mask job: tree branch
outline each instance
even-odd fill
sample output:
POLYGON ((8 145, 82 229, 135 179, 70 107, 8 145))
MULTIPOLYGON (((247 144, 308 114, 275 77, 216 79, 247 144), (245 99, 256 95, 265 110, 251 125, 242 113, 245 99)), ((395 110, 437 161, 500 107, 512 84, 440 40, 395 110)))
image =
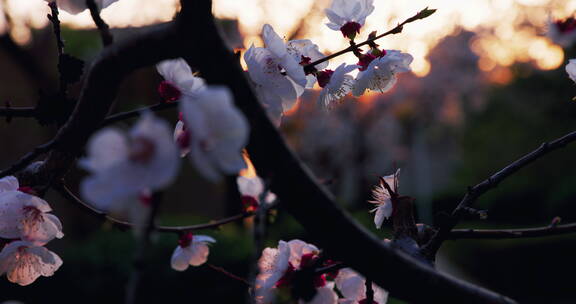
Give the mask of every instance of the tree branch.
MULTIPOLYGON (((100 218, 111 222, 115 226, 121 229, 131 229, 135 226, 131 223, 117 219, 109 215, 105 212, 97 209, 85 202, 71 191, 63 182, 52 187, 61 195, 68 200, 74 202, 75 204, 91 214, 100 218)), ((241 220, 254 215, 252 212, 245 212, 233 216, 218 220, 211 221, 207 223, 193 225, 179 226, 167 226, 155 225, 153 230, 160 232, 175 233, 180 234, 184 232, 212 229, 216 229, 223 225, 241 220)))
POLYGON ((102 42, 104 46, 110 46, 113 42, 113 36, 110 31, 108 24, 101 18, 100 14, 99 9, 94 0, 86 0, 86 4, 90 12, 92 18, 100 34, 102 42))
POLYGON ((185 45, 181 47, 185 58, 190 65, 198 68, 209 84, 227 85, 232 91, 237 105, 248 119, 251 127, 250 141, 247 148, 258 171, 262 177, 271 181, 271 190, 278 195, 284 206, 304 227, 316 243, 326 249, 330 256, 349 265, 387 290, 400 299, 416 302, 485 303, 515 303, 503 296, 443 274, 384 243, 359 225, 334 202, 332 197, 312 176, 288 147, 268 117, 251 88, 236 58, 231 51, 227 49, 220 36, 211 14, 211 1, 189 1, 182 1, 181 22, 185 23, 181 28, 203 28, 196 33, 195 40, 203 42, 195 45, 185 45), (343 235, 347 235, 345 246, 342 240, 343 235))
MULTIPOLYGON (((402 32, 404 25, 427 17, 427 16, 419 18, 418 16, 428 9, 426 8, 415 15, 405 20, 392 29, 382 34, 366 40, 360 43, 355 43, 348 47, 342 50, 308 64, 304 68, 305 71, 308 72, 312 71, 316 65, 327 61, 331 59, 342 55, 349 52, 353 52, 357 50, 361 46, 367 45, 379 39, 392 34, 397 34, 402 32)), ((434 9, 430 11, 435 11, 434 9)))
POLYGON ((433 258, 444 240, 448 238, 451 230, 455 227, 467 207, 471 207, 481 195, 498 186, 498 184, 524 167, 528 165, 551 152, 562 148, 568 144, 576 141, 576 130, 562 137, 552 141, 543 143, 539 148, 527 154, 494 174, 487 179, 473 187, 471 187, 447 220, 440 226, 438 230, 427 244, 423 248, 424 254, 430 258, 433 258))
POLYGON ((576 223, 569 224, 553 226, 552 225, 541 227, 518 229, 503 229, 499 230, 495 229, 453 229, 448 236, 448 240, 467 239, 510 239, 525 238, 546 237, 572 233, 576 233, 576 223))

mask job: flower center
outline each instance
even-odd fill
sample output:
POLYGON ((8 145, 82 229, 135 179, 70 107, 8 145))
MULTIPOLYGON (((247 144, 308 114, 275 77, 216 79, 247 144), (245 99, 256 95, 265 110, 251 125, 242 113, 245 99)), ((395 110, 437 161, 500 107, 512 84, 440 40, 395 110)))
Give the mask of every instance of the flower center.
POLYGON ((163 102, 172 102, 177 100, 180 99, 180 98, 182 94, 180 90, 168 81, 162 81, 159 85, 157 90, 163 102))
POLYGON ((301 55, 301 60, 299 64, 304 66, 310 64, 311 62, 311 58, 303 55, 301 55))
POLYGON ((345 38, 346 37, 350 39, 354 39, 356 35, 360 33, 360 30, 362 26, 359 23, 350 21, 343 25, 340 29, 340 30, 345 38))
POLYGON ((154 155, 156 148, 154 143, 150 139, 142 137, 138 137, 133 139, 129 156, 129 159, 134 162, 144 164, 148 163, 154 155))
POLYGON ((286 287, 290 286, 292 280, 293 280, 296 270, 296 269, 290 261, 287 269, 281 278, 277 281, 275 285, 277 288, 286 287))
POLYGON ((324 88, 329 82, 334 71, 329 69, 328 69, 318 72, 317 77, 318 83, 320 87, 324 88))
POLYGON ((36 191, 31 187, 27 186, 22 186, 17 189, 18 191, 32 195, 36 195, 36 191))
POLYGON ((361 71, 365 71, 368 67, 371 62, 377 58, 377 57, 372 54, 368 53, 363 55, 359 58, 359 62, 357 63, 360 67, 359 70, 361 71))
POLYGON ((138 197, 139 200, 141 204, 147 207, 150 207, 152 203, 152 194, 147 190, 143 190, 145 191, 141 191, 138 197))
POLYGON ((258 201, 253 196, 243 195, 241 198, 241 202, 244 208, 245 212, 255 212, 258 208, 258 201))
POLYGON ((34 222, 35 221, 42 221, 43 219, 41 215, 42 215, 42 213, 38 208, 31 206, 24 206, 23 208, 23 212, 26 216, 27 220, 34 222))
POLYGON ((178 241, 179 246, 183 248, 188 247, 190 246, 193 240, 193 236, 192 232, 189 232, 182 234, 178 241))

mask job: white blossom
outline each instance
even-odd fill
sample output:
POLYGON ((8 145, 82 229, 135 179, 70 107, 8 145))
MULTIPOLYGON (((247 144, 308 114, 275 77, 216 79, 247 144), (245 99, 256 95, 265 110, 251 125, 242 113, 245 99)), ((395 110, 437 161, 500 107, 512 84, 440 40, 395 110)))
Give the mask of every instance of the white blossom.
POLYGON ((189 156, 194 166, 208 179, 212 181, 218 181, 225 174, 235 174, 246 167, 241 152, 248 140, 249 126, 247 121, 241 112, 233 103, 233 97, 227 87, 212 86, 200 92, 194 97, 184 96, 180 104, 180 108, 185 125, 185 131, 189 133, 189 156))
POLYGON ((177 148, 172 140, 171 132, 167 123, 157 118, 150 112, 145 112, 133 128, 128 133, 114 128, 106 128, 96 133, 90 140, 87 146, 87 157, 80 160, 80 165, 92 174, 82 181, 80 188, 83 197, 98 209, 130 217, 135 223, 142 223, 149 209, 150 193, 162 189, 172 183, 179 169, 179 159, 177 148))
POLYGON ((414 58, 409 54, 394 50, 386 50, 386 54, 371 61, 366 70, 360 72, 357 76, 355 84, 352 91, 354 95, 358 97, 364 94, 367 89, 374 90, 384 93, 393 87, 397 80, 396 75, 398 73, 410 71, 410 65, 414 58))
MULTIPOLYGON (((244 204, 247 211, 255 211, 253 210, 247 210, 250 208, 255 209, 259 205, 261 201, 261 197, 266 189, 263 181, 260 177, 256 176, 252 177, 238 176, 237 179, 238 190, 242 196, 242 201, 244 204), (255 204, 255 206, 250 206, 251 204, 255 204)), ((273 203, 276 199, 276 195, 268 190, 264 198, 264 202, 268 204, 273 203)))
POLYGON ((40 276, 51 277, 54 273, 63 263, 59 256, 45 248, 40 246, 36 246, 31 243, 23 241, 13 241, 5 246, 0 253, 0 274, 6 273, 9 281, 24 286, 31 284, 40 276))
POLYGON ((190 232, 181 238, 179 242, 180 243, 173 253, 171 260, 171 266, 174 270, 183 271, 187 269, 189 265, 196 266, 200 266, 206 262, 209 254, 209 248, 208 244, 217 242, 212 237, 201 235, 193 235, 190 232))
MULTIPOLYGON (((372 203, 378 206, 369 212, 375 212, 374 223, 379 230, 384 220, 388 218, 392 215, 393 210, 393 206, 391 200, 392 194, 388 190, 382 181, 373 189, 373 200, 368 202, 372 203)), ((398 177, 400 172, 399 168, 394 174, 382 177, 382 178, 391 189, 395 193, 397 193, 398 181, 398 177)))
POLYGON ((333 71, 330 71, 329 79, 328 83, 324 85, 319 97, 319 103, 323 106, 327 107, 333 102, 339 100, 345 96, 351 91, 354 84, 354 78, 350 75, 346 74, 359 67, 356 65, 347 65, 343 63, 333 71))
POLYGON ((6 239, 21 239, 35 245, 40 246, 45 244, 55 238, 63 238, 61 221, 55 215, 48 213, 52 210, 48 203, 39 197, 16 190, 10 190, 8 191, 0 192, 0 237, 6 239))
POLYGON ((158 89, 160 94, 165 101, 175 101, 181 98, 181 94, 193 95, 206 87, 205 82, 202 78, 194 76, 190 67, 183 58, 177 58, 179 59, 166 60, 159 63, 156 66, 158 73, 162 75, 165 81, 161 83, 158 89))
POLYGON ((326 24, 330 29, 337 31, 341 31, 343 35, 352 39, 359 31, 364 24, 367 17, 374 11, 373 0, 333 0, 331 7, 324 10, 330 22, 326 24))
POLYGON ((244 55, 244 59, 248 67, 248 72, 254 84, 260 99, 264 103, 273 119, 278 121, 282 113, 292 107, 299 96, 301 96, 309 82, 313 83, 313 79, 308 79, 301 64, 303 56, 314 58, 318 57, 317 47, 307 40, 293 41, 287 44, 275 33, 273 28, 266 23, 263 27, 262 36, 265 43, 265 47, 255 47, 253 44, 244 55))
MULTIPOLYGON (((47 2, 52 2, 56 1, 58 8, 75 15, 78 14, 87 9, 86 0, 44 0, 47 2)), ((94 0, 99 9, 103 9, 118 1, 119 0, 94 0)))
MULTIPOLYGON (((349 268, 345 268, 340 270, 335 280, 336 286, 344 297, 343 299, 340 299, 338 303, 343 304, 354 304, 361 303, 361 301, 366 299, 366 282, 365 278, 356 272, 349 268)), ((385 290, 379 287, 375 284, 372 284, 372 288, 374 292, 374 304, 384 304, 387 302, 388 294, 385 290)))
MULTIPOLYGON (((323 53, 319 51, 319 47, 311 41, 307 39, 302 40, 291 40, 286 43, 288 53, 297 61, 303 66, 316 61, 325 57, 323 53)), ((316 81, 316 77, 312 74, 308 74, 310 75, 306 75, 307 81, 305 88, 312 88, 316 81)), ((326 68, 330 62, 325 61, 321 63, 314 66, 317 70, 321 70, 326 68)))
POLYGON ((566 65, 565 69, 571 79, 575 82, 576 82, 576 59, 570 59, 568 64, 566 65))
MULTIPOLYGON (((258 262, 259 272, 257 277, 255 286, 256 302, 260 304, 266 304, 274 302, 275 293, 275 289, 289 283, 285 281, 286 275, 301 268, 304 258, 308 262, 312 261, 312 258, 318 255, 319 251, 317 247, 299 240, 292 240, 288 242, 280 241, 277 248, 265 248, 258 262)), ((318 286, 316 295, 312 300, 306 303, 322 304, 333 304, 337 303, 337 296, 330 286, 321 277, 324 286, 318 286)), ((305 303, 301 300, 300 303, 305 303)))

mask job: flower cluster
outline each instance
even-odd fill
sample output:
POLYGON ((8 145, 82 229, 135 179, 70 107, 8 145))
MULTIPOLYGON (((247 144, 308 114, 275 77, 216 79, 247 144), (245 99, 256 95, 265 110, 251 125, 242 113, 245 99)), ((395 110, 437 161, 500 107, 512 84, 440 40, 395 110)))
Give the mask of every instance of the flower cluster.
POLYGON ((62 264, 60 257, 43 246, 55 238, 63 238, 62 224, 56 216, 50 213, 52 210, 48 203, 39 197, 35 196, 32 188, 20 186, 18 181, 13 175, 0 179, 0 238, 7 242, 0 253, 0 274, 6 273, 9 281, 23 286, 31 284, 40 276, 51 276, 62 264))
MULTIPOLYGON (((317 247, 299 240, 292 240, 288 242, 280 241, 277 248, 265 248, 258 263, 259 273, 256 279, 255 292, 257 302, 262 304, 273 303, 278 290, 295 286, 294 280, 298 280, 297 271, 316 266, 320 252, 317 247)), ((314 297, 309 301, 300 300, 299 303, 327 304, 345 303, 349 304, 366 303, 366 279, 348 267, 328 274, 316 274, 309 283, 316 291, 314 297), (339 290, 340 299, 335 289, 339 290)), ((387 300, 387 292, 373 284, 374 300, 373 304, 384 304, 387 300)), ((325 264, 331 264, 328 260, 325 264)))
MULTIPOLYGON (((413 59, 411 55, 394 50, 380 50, 375 43, 370 43, 370 49, 364 53, 360 48, 356 47, 353 53, 360 59, 357 65, 342 64, 333 70, 327 69, 328 61, 313 64, 325 56, 320 52, 318 46, 309 40, 293 40, 285 42, 274 30, 271 25, 265 24, 262 30, 262 37, 265 47, 256 47, 252 45, 244 55, 244 59, 248 67, 248 72, 258 94, 273 119, 278 123, 284 111, 292 107, 306 88, 312 88, 316 82, 322 90, 319 99, 319 104, 326 107, 332 103, 341 99, 351 92, 358 97, 362 95, 368 90, 373 90, 384 93, 394 86, 397 80, 396 75, 400 73, 410 71, 410 65, 413 59), (354 70, 360 70, 356 78, 350 75, 354 70)), ((366 19, 374 11, 373 0, 334 0, 329 8, 325 10, 327 18, 331 21, 327 25, 330 29, 339 31, 352 42, 364 24, 366 19)))

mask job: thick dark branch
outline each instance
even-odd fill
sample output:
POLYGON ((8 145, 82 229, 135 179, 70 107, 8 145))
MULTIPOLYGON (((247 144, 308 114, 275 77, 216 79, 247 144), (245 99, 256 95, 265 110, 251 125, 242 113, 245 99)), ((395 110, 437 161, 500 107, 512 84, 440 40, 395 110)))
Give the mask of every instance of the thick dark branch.
POLYGON ((86 0, 86 4, 90 12, 92 18, 99 31, 103 45, 107 46, 113 43, 113 36, 110 31, 108 24, 101 18, 99 9, 96 4, 94 0, 86 0))
POLYGON ((494 188, 500 183, 508 177, 512 175, 522 168, 526 166, 551 152, 561 148, 572 142, 576 141, 576 130, 562 137, 552 141, 544 143, 537 149, 529 153, 491 176, 487 179, 473 187, 471 187, 452 213, 450 218, 442 224, 429 242, 424 246, 423 250, 426 255, 433 258, 444 240, 448 238, 452 229, 456 226, 461 216, 465 211, 467 207, 471 207, 481 195, 494 188))
MULTIPOLYGON (((0 178, 10 175, 13 175, 20 171, 24 169, 33 162, 36 158, 45 153, 49 152, 56 143, 52 140, 45 144, 38 146, 33 150, 25 155, 11 166, 7 169, 0 172, 0 178)), ((28 184, 28 181, 25 179, 19 181, 24 185, 28 184)))
POLYGON ((173 23, 155 25, 148 32, 136 37, 115 44, 105 48, 92 65, 87 76, 77 105, 70 119, 60 130, 55 138, 57 144, 54 149, 49 155, 41 171, 46 176, 38 176, 43 180, 59 180, 72 165, 78 153, 82 148, 91 134, 101 126, 117 93, 118 88, 126 75, 139 68, 152 65, 162 60, 179 57, 179 52, 176 33, 173 23))
POLYGON ((504 239, 525 238, 546 237, 572 233, 576 233, 576 223, 561 225, 519 229, 504 229, 500 230, 486 229, 453 229, 447 238, 451 240, 464 239, 504 239))
MULTIPOLYGON (((131 229, 135 226, 132 223, 120 220, 110 216, 106 213, 97 209, 85 202, 71 191, 65 184, 61 183, 53 186, 53 188, 65 198, 70 201, 74 202, 76 206, 80 207, 91 214, 100 218, 111 222, 112 224, 120 229, 131 229)), ((160 232, 175 233, 179 234, 184 232, 188 232, 211 229, 217 229, 223 225, 241 220, 254 215, 252 212, 247 212, 239 214, 230 217, 201 224, 182 226, 167 226, 155 225, 153 230, 160 232)))
POLYGON ((441 273, 384 243, 358 224, 338 206, 334 202, 331 195, 317 182, 288 147, 268 117, 251 88, 236 58, 231 51, 226 48, 212 19, 210 1, 189 1, 182 1, 182 22, 190 22, 180 28, 202 28, 193 39, 203 42, 193 46, 185 45, 181 47, 185 58, 189 64, 199 69, 209 84, 227 85, 232 91, 237 105, 248 119, 251 127, 250 139, 247 149, 259 173, 263 178, 271 180, 271 190, 278 195, 284 206, 304 227, 316 243, 326 250, 330 256, 347 264, 392 293, 395 297, 412 302, 459 303, 515 303, 512 300, 477 286, 472 285, 441 273))

